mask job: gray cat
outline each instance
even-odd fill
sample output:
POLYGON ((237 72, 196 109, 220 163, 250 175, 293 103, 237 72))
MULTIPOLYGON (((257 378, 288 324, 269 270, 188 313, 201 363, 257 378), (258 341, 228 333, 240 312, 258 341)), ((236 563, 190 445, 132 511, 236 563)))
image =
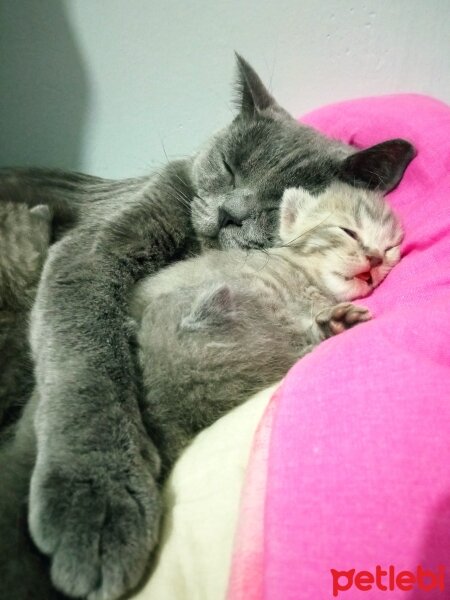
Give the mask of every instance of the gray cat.
POLYGON ((166 472, 182 450, 195 434, 256 392, 280 379, 296 360, 329 336, 370 318, 368 311, 351 303, 354 298, 365 296, 382 281, 400 257, 399 247, 403 234, 399 223, 379 193, 357 189, 345 183, 338 183, 315 196, 304 190, 293 188, 285 191, 280 209, 280 244, 265 251, 236 249, 224 252, 212 251, 170 267, 138 284, 131 306, 131 313, 139 324, 139 348, 147 395, 143 414, 157 444, 166 472))
POLYGON ((0 382, 0 429, 15 421, 23 405, 29 397, 33 387, 33 371, 28 338, 28 325, 29 313, 36 294, 41 271, 46 257, 50 241, 51 219, 48 207, 43 205, 30 209, 25 205, 7 202, 0 204, 0 355, 1 359, 0 382))
MULTIPOLYGON (((32 468, 35 440, 25 424, 33 421, 37 439, 37 456, 31 480, 28 521, 32 538, 39 549, 51 558, 51 577, 54 585, 68 595, 96 600, 115 599, 140 582, 157 539, 161 507, 159 491, 160 460, 151 436, 151 417, 142 414, 143 399, 132 328, 129 324, 128 305, 135 282, 171 263, 198 252, 201 246, 212 248, 260 248, 272 245, 276 236, 280 198, 286 187, 299 186, 317 195, 339 180, 361 188, 393 189, 415 153, 410 143, 394 139, 360 152, 298 123, 275 102, 251 67, 238 56, 239 111, 232 123, 213 137, 195 157, 170 163, 153 176, 116 182, 75 174, 42 170, 5 170, 0 177, 0 199, 5 188, 18 200, 33 205, 43 196, 52 208, 55 242, 46 261, 32 317, 31 336, 37 391, 2 464, 10 486, 0 498, 0 514, 27 502, 27 478, 32 468)), ((41 598, 35 590, 49 588, 46 569, 40 569, 22 542, 9 546, 11 519, 0 522, 0 568, 6 576, 0 578, 0 596, 10 599, 41 598), (22 579, 15 598, 10 591, 17 589, 10 565, 21 564, 22 579)))

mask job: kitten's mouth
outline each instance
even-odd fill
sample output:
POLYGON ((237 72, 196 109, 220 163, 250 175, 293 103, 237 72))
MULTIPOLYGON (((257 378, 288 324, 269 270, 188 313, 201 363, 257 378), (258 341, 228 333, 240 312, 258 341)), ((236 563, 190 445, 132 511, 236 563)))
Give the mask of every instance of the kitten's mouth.
POLYGON ((355 276, 355 278, 361 280, 365 282, 369 285, 371 286, 373 283, 373 281, 371 271, 366 271, 355 276))

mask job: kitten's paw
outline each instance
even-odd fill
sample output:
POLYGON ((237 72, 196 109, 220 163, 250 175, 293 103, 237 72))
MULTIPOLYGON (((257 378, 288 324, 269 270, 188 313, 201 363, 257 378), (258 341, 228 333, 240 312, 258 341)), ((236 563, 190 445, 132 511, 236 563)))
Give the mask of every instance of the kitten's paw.
POLYGON ((38 547, 52 559, 51 576, 56 588, 70 596, 92 600, 114 600, 137 585, 145 572, 152 551, 157 541, 161 511, 161 502, 158 488, 147 463, 138 464, 131 462, 118 471, 116 463, 109 468, 105 462, 97 471, 73 468, 66 464, 39 465, 33 474, 30 497, 30 512, 29 521, 31 534, 38 547))
POLYGON ((359 323, 365 322, 373 318, 370 312, 367 308, 348 303, 340 303, 330 308, 324 309, 316 315, 316 322, 322 330, 326 337, 339 334, 359 323))

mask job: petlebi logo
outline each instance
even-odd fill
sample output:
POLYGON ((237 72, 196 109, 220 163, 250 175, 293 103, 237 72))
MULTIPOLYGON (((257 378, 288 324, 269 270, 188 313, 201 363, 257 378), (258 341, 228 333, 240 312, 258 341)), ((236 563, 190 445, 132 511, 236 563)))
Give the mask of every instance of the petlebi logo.
POLYGON ((357 572, 354 568, 347 571, 341 571, 334 569, 330 569, 332 580, 332 590, 334 598, 354 587, 362 591, 369 591, 373 589, 377 589, 383 591, 392 591, 396 590, 405 591, 410 591, 416 589, 426 592, 439 591, 445 591, 445 568, 442 564, 434 570, 426 569, 418 565, 415 571, 409 571, 405 570, 397 571, 396 567, 391 565, 385 568, 377 565, 374 571, 361 571, 357 572))

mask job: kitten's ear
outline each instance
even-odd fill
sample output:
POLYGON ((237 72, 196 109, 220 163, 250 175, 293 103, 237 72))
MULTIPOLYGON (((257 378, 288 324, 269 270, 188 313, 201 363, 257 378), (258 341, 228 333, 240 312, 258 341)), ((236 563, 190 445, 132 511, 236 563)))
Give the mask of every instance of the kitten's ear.
POLYGON ((268 91, 255 71, 238 53, 235 53, 237 66, 237 78, 236 82, 238 107, 242 113, 248 116, 252 116, 268 109, 273 109, 288 115, 278 104, 268 91))
POLYGON ((190 314, 182 319, 180 328, 190 331, 220 326, 230 322, 232 320, 234 311, 234 302, 230 288, 226 284, 213 287, 200 295, 193 308, 190 314))
POLYGON ((407 166, 416 154, 415 148, 408 141, 401 139, 393 139, 376 145, 351 155, 344 160, 340 168, 339 179, 357 187, 362 187, 370 189, 376 189, 382 192, 387 193, 397 186, 401 179, 407 166))
POLYGON ((49 207, 46 205, 38 205, 30 209, 30 213, 35 217, 40 220, 49 223, 51 220, 51 215, 49 207))
POLYGON ((287 242, 291 241, 297 219, 300 211, 305 211, 310 203, 314 200, 313 196, 307 191, 301 188, 288 188, 284 192, 280 206, 279 235, 283 242, 287 242))

